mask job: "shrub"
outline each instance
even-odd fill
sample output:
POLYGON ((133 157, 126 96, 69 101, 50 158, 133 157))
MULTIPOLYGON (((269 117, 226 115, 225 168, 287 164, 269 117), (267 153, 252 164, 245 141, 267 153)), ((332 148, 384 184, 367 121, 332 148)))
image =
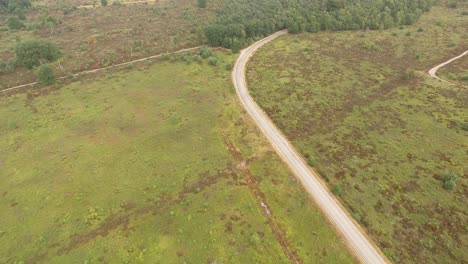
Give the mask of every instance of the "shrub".
POLYGON ((461 126, 464 131, 468 131, 468 122, 466 122, 461 125, 461 126))
POLYGON ((49 42, 45 40, 29 40, 27 41, 19 42, 16 46, 15 50, 16 58, 18 65, 24 66, 28 68, 32 68, 39 65, 43 63, 51 62, 57 60, 62 54, 59 48, 53 43, 49 42))
POLYGON ((215 66, 217 65, 219 61, 217 57, 215 56, 211 56, 210 58, 209 56, 208 62, 210 65, 215 66))
POLYGON ((332 193, 336 195, 337 196, 341 196, 343 192, 341 185, 337 184, 333 185, 332 189, 332 193))
POLYGON ((14 71, 16 67, 16 62, 14 60, 10 60, 6 62, 3 62, 1 59, 0 61, 0 74, 2 73, 6 73, 14 71))
POLYGON ((197 0, 197 6, 200 8, 206 8, 207 4, 207 0, 197 0))
POLYGON ((463 11, 461 14, 461 15, 466 16, 468 16, 468 11, 463 11))
POLYGON ((452 173, 450 173, 444 177, 443 182, 443 188, 450 191, 454 190, 456 186, 457 176, 454 174, 452 173))
POLYGON ((19 10, 27 9, 31 7, 31 1, 29 0, 9 0, 7 5, 8 9, 9 12, 13 12, 19 10))
POLYGON ((232 65, 229 63, 230 64, 226 64, 225 67, 226 70, 229 71, 232 69, 232 65))
POLYGON ((213 55, 213 53, 210 48, 207 47, 205 46, 201 48, 198 53, 199 53, 199 55, 203 58, 207 58, 213 55))
POLYGON ((7 18, 7 24, 9 29, 12 30, 17 30, 21 29, 25 27, 25 25, 18 17, 14 16, 7 18))
POLYGON ((41 64, 43 65, 39 66, 36 72, 38 81, 38 83, 45 85, 50 85, 54 83, 56 79, 52 67, 47 64, 41 64))
POLYGON ((307 163, 310 167, 314 167, 316 164, 314 160, 309 158, 308 160, 307 158, 307 163))
POLYGON ((420 27, 419 29, 418 27, 418 32, 423 32, 424 30, 424 29, 420 27))
POLYGON ((107 6, 108 5, 108 1, 106 0, 101 0, 101 5, 103 6, 107 6))

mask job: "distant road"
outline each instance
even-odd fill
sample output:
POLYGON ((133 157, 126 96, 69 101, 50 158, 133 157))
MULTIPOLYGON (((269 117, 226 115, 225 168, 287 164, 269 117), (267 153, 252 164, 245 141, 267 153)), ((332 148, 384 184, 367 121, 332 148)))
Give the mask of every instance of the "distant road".
POLYGON ((429 70, 428 72, 430 76, 439 80, 445 81, 445 80, 437 76, 436 74, 439 69, 445 66, 458 59, 459 59, 468 54, 468 50, 466 50, 466 51, 458 56, 455 57, 434 67, 429 70))
POLYGON ((387 260, 374 243, 369 239, 365 233, 352 218, 330 192, 326 186, 320 179, 318 175, 312 170, 308 166, 295 149, 280 132, 254 101, 248 92, 245 76, 246 65, 249 59, 256 50, 277 37, 287 33, 287 31, 280 31, 255 43, 241 52, 232 73, 232 78, 239 98, 246 110, 254 120, 258 126, 274 147, 278 153, 301 181, 303 185, 326 215, 332 224, 336 227, 359 260, 363 263, 376 264, 387 263, 387 260))
MULTIPOLYGON (((126 5, 136 4, 147 3, 156 3, 159 1, 155 0, 151 0, 153 1, 123 1, 119 2, 119 4, 126 5)), ((83 5, 76 7, 80 9, 83 8, 94 8, 99 6, 103 6, 99 3, 94 4, 96 5, 83 5)), ((108 5, 113 5, 113 3, 108 3, 108 5)))

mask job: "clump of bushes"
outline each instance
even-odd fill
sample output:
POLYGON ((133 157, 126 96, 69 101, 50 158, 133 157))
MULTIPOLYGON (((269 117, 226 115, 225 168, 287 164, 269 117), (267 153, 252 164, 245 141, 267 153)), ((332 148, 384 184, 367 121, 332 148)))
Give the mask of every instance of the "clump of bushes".
POLYGON ((11 59, 5 62, 1 60, 0 61, 0 74, 5 73, 11 72, 15 70, 16 66, 16 61, 11 59))
POLYGON ((24 28, 25 28, 25 24, 17 17, 16 16, 12 16, 7 19, 7 25, 10 30, 18 30, 24 28))
POLYGON ((42 63, 52 62, 56 60, 61 57, 62 53, 61 51, 55 44, 45 40, 26 40, 28 41, 19 42, 15 49, 17 64, 31 69, 36 66, 38 66, 42 63))
POLYGON ((219 59, 217 56, 212 56, 208 58, 208 64, 214 66, 218 65, 219 59))
POLYGON ((36 71, 37 76, 37 80, 39 84, 48 85, 54 84, 56 80, 53 68, 49 65, 47 64, 43 64, 39 66, 36 71))
POLYGON ((207 58, 212 56, 213 54, 212 50, 209 48, 205 46, 201 48, 200 49, 198 53, 202 58, 207 58))

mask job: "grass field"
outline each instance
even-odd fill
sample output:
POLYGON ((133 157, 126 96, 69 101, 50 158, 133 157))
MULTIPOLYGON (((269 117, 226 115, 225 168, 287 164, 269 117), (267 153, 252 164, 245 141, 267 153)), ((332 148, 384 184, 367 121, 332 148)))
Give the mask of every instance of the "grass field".
POLYGON ((270 147, 238 104, 226 65, 233 63, 234 56, 218 53, 219 62, 217 66, 194 62, 166 61, 125 73, 110 73, 100 78, 72 83, 58 90, 37 88, 28 92, 0 97, 0 197, 0 263, 289 263, 292 259, 306 263, 354 263, 353 259, 340 239, 295 178, 270 147))
MULTIPOLYGON (((34 3, 34 8, 26 13, 27 20, 23 22, 29 27, 16 31, 7 31, 5 19, 0 19, 0 60, 7 61, 14 58, 14 47, 18 41, 30 39, 46 39, 58 45, 63 51, 63 56, 58 63, 54 63, 56 75, 64 76, 71 73, 107 66, 140 58, 200 45, 203 41, 203 28, 214 16, 217 0, 211 1, 207 8, 197 8, 195 0, 163 0, 146 4, 138 4, 92 8, 76 9, 76 6, 83 3, 70 0, 62 1, 50 1, 42 0, 34 3)), ((0 89, 31 82, 36 80, 34 71, 18 67, 16 71, 0 74, 0 89)))
MULTIPOLYGON (((263 47, 250 61, 247 77, 250 89, 255 99, 309 162, 329 184, 331 190, 336 194, 392 261, 400 263, 465 263, 468 258, 468 236, 467 232, 468 210, 466 205, 468 186, 467 155, 468 93, 465 87, 439 82, 428 77, 424 71, 468 49, 468 17, 460 14, 468 5, 460 1, 457 9, 436 6, 415 25, 384 31, 325 32, 314 34, 286 35, 263 47), (457 175, 455 181, 449 175, 457 175)), ((458 68, 465 68, 464 59, 458 68)))
POLYGON ((462 84, 463 85, 468 86, 468 56, 465 56, 457 60, 450 64, 442 68, 438 71, 438 75, 443 78, 447 80, 462 84))

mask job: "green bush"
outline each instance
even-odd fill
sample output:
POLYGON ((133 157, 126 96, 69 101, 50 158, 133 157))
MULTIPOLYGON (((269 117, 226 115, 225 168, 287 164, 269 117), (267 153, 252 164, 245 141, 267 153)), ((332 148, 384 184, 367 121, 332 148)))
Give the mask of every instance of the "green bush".
POLYGON ((58 47, 53 43, 49 42, 45 40, 29 40, 27 41, 19 42, 16 46, 15 51, 17 63, 19 65, 24 66, 30 69, 43 63, 52 62, 56 60, 61 57, 62 53, 58 47))
POLYGON ((212 50, 209 48, 205 46, 201 48, 200 49, 198 53, 202 58, 207 58, 212 56, 213 54, 212 50))
POLYGON ((219 59, 215 56, 211 56, 210 58, 209 56, 208 63, 209 64, 211 65, 214 66, 218 65, 219 59))
POLYGON ((333 185, 332 189, 332 193, 336 195, 337 196, 341 196, 343 192, 341 185, 337 184, 333 185))
POLYGON ((25 25, 18 17, 14 16, 7 18, 7 25, 10 30, 17 30, 21 29, 25 27, 25 25))
POLYGON ((108 5, 108 1, 106 0, 101 0, 101 5, 103 6, 107 6, 108 5))
POLYGON ((197 6, 200 8, 206 8, 207 4, 207 0, 197 0, 197 6))
POLYGON ((37 76, 38 83, 45 85, 50 85, 54 83, 55 83, 56 79, 54 73, 53 68, 47 64, 43 64, 39 66, 36 72, 37 76))
POLYGON ((454 174, 452 173, 450 173, 444 177, 443 182, 443 188, 450 191, 454 190, 456 186, 457 176, 454 174))
POLYGON ((316 164, 314 160, 309 158, 308 160, 307 158, 307 163, 310 167, 314 167, 316 164))
POLYGON ((6 62, 3 62, 1 59, 0 61, 0 74, 3 73, 8 73, 14 71, 16 67, 16 62, 14 60, 10 60, 6 62))

